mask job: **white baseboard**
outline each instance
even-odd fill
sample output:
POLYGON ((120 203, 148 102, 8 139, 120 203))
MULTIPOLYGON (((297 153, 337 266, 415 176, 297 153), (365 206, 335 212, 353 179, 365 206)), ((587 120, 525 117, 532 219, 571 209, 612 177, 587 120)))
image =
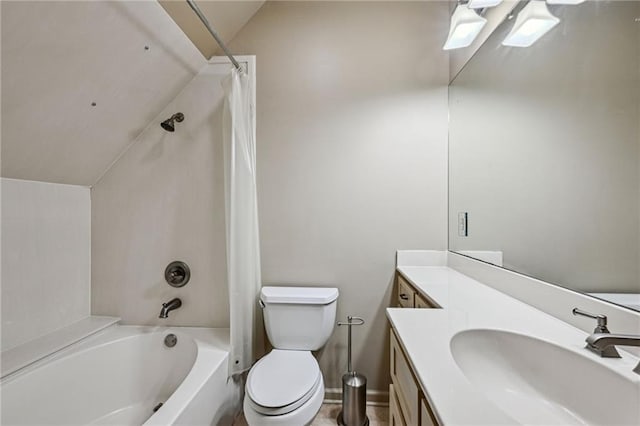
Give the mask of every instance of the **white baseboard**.
MULTIPOLYGON (((388 391, 367 390, 366 395, 366 404, 372 406, 388 406, 389 400, 389 395, 388 391)), ((324 403, 333 404, 342 404, 342 388, 325 388, 325 394, 324 403)))

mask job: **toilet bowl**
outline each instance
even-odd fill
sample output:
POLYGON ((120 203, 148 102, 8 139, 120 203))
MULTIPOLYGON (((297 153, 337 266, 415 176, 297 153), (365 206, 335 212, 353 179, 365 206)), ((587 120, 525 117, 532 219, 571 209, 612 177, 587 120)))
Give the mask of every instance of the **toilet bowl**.
POLYGON ((248 424, 273 425, 305 425, 311 422, 321 407, 324 396, 324 387, 322 375, 316 360, 309 351, 274 350, 257 362, 251 370, 247 379, 246 394, 243 407, 248 424))
POLYGON ((324 396, 324 382, 319 366, 311 351, 321 348, 329 338, 334 325, 338 290, 333 288, 263 287, 260 298, 268 337, 274 349, 255 364, 251 369, 247 378, 243 408, 248 425, 287 425, 296 426, 310 424, 320 409, 324 396))

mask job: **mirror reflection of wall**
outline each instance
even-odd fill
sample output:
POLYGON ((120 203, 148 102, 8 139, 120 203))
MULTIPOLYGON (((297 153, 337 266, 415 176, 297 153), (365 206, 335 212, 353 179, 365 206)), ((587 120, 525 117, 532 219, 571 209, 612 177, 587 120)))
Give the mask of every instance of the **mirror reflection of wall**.
POLYGON ((543 280, 586 293, 623 293, 629 300, 624 304, 640 309, 640 1, 588 1, 578 5, 549 6, 549 10, 562 21, 528 49, 501 45, 514 20, 505 19, 450 85, 450 169, 449 244, 451 250, 476 257, 543 280), (458 215, 461 211, 468 214, 468 236, 460 236, 458 215))

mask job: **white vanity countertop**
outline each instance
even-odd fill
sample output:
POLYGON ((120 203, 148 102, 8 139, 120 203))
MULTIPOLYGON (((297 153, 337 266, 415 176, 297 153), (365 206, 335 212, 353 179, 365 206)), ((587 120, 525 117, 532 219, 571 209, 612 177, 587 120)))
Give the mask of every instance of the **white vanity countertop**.
POLYGON ((450 339, 459 331, 471 329, 492 329, 516 332, 559 345, 582 354, 640 383, 640 377, 635 379, 632 370, 638 362, 636 358, 625 352, 621 352, 622 359, 604 359, 584 349, 586 333, 570 325, 445 266, 401 266, 396 269, 420 291, 426 294, 443 308, 441 309, 423 309, 387 308, 387 315, 427 397, 442 425, 493 425, 518 423, 486 398, 483 393, 469 382, 457 365, 450 350, 450 339))

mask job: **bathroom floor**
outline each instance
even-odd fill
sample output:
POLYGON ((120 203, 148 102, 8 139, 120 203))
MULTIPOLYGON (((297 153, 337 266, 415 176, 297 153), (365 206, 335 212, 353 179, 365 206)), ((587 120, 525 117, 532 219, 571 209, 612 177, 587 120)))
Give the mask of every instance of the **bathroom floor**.
MULTIPOLYGON (((323 404, 318 414, 314 420, 311 426, 324 426, 335 425, 337 424, 336 419, 341 409, 341 404, 323 404)), ((385 426, 389 424, 389 408, 385 406, 367 406, 367 415, 370 422, 370 426, 385 426)), ((243 415, 241 414, 235 421, 233 426, 246 426, 247 424, 243 415)))

